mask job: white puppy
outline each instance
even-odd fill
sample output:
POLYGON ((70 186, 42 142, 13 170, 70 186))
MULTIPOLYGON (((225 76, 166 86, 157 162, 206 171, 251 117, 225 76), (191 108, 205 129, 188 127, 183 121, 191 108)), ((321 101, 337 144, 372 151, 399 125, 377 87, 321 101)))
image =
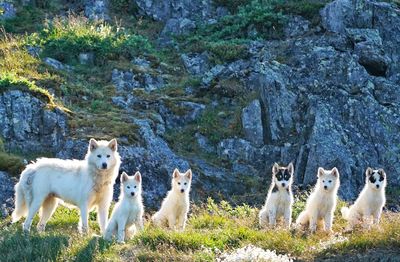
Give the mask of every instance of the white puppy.
POLYGON ((386 174, 383 169, 373 170, 372 168, 368 167, 366 171, 366 182, 364 187, 354 204, 349 208, 344 206, 341 210, 342 215, 349 223, 349 229, 353 229, 354 226, 363 220, 365 223, 365 227, 369 228, 371 225, 371 221, 374 225, 379 223, 383 207, 386 201, 385 193, 385 189, 387 182, 386 178, 386 174), (371 220, 371 215, 373 219, 371 220))
POLYGON ((144 207, 142 201, 141 190, 142 192, 141 181, 142 181, 140 172, 136 172, 134 176, 130 178, 124 171, 121 176, 121 191, 118 203, 114 207, 110 221, 106 229, 104 236, 105 240, 111 240, 114 234, 117 233, 117 240, 119 243, 123 243, 125 239, 129 239, 132 231, 130 227, 135 226, 135 229, 143 230, 143 221, 144 207))
POLYGON ((98 141, 91 139, 89 143, 88 151, 84 160, 68 160, 44 158, 40 158, 34 163, 28 165, 22 173, 19 181, 15 187, 15 209, 12 215, 12 221, 16 222, 23 216, 27 216, 22 228, 29 233, 33 217, 41 207, 40 219, 37 227, 38 231, 44 231, 46 223, 53 213, 57 206, 58 198, 80 209, 80 213, 79 232, 88 231, 88 215, 89 211, 95 208, 97 209, 100 229, 103 232, 107 223, 108 211, 112 200, 113 192, 113 185, 118 174, 120 163, 120 157, 117 151, 117 141, 114 139, 110 141, 98 141))
POLYGON ((290 228, 292 217, 291 219, 292 212, 293 196, 292 192, 291 187, 293 181, 293 177, 294 169, 292 162, 286 167, 282 167, 275 163, 272 169, 272 181, 267 195, 265 204, 259 214, 259 222, 262 227, 265 227, 269 224, 273 228, 276 224, 276 220, 280 218, 284 218, 285 222, 287 228, 290 228))
POLYGON ((324 170, 321 166, 318 170, 318 179, 315 187, 313 191, 307 200, 305 210, 301 212, 299 216, 296 221, 296 224, 304 227, 308 225, 311 232, 315 232, 317 228, 317 224, 321 224, 323 230, 332 233, 332 228, 334 213, 336 207, 337 199, 337 192, 340 185, 339 172, 336 167, 331 170, 324 170))
POLYGON ((159 211, 153 215, 152 219, 155 225, 159 226, 163 226, 168 225, 170 229, 175 229, 184 230, 189 210, 189 193, 191 184, 192 176, 192 172, 190 169, 184 173, 180 173, 176 168, 173 173, 172 182, 172 189, 168 193, 166 197, 163 201, 161 207, 159 211))

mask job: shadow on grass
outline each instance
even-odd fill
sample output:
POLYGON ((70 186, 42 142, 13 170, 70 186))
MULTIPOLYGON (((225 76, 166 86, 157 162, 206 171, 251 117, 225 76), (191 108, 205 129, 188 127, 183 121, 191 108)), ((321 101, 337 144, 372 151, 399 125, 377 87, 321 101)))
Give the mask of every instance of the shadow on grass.
POLYGON ((69 237, 61 235, 25 235, 21 229, 16 231, 2 231, 2 235, 0 237, 0 261, 56 261, 57 257, 63 249, 68 246, 69 237))
POLYGON ((94 257, 95 257, 96 253, 103 253, 108 250, 111 245, 111 242, 109 242, 100 237, 94 237, 89 241, 87 242, 86 246, 80 249, 76 256, 76 261, 93 261, 94 257))

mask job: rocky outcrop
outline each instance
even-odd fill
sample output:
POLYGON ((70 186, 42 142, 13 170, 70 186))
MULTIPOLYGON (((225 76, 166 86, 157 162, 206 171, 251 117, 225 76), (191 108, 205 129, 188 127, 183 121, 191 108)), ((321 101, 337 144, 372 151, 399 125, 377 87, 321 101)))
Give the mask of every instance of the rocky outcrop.
POLYGON ((15 179, 12 178, 5 172, 0 171, 0 217, 4 218, 11 214, 13 205, 14 205, 14 184, 16 183, 15 179))
POLYGON ((108 0, 85 0, 84 11, 85 16, 89 18, 89 19, 98 20, 110 20, 108 5, 109 5, 108 0))
POLYGON ((198 19, 202 20, 206 19, 211 18, 215 10, 211 0, 198 1, 178 0, 167 0, 163 1, 153 0, 135 0, 136 3, 140 10, 143 15, 149 16, 156 20, 165 22, 171 18, 183 18, 198 19))
MULTIPOLYGON (((400 68, 400 28, 398 25, 400 22, 400 10, 389 3, 370 0, 336 0, 329 4, 321 11, 322 23, 327 30, 343 34, 350 28, 375 29, 379 31, 379 34, 382 39, 382 46, 385 53, 390 61, 390 67, 388 61, 389 60, 379 61, 383 58, 378 59, 378 68, 383 63, 389 66, 387 74, 389 76, 398 72, 400 68)), ((383 55, 379 49, 378 51, 379 56, 383 55)), ((376 56, 372 58, 376 61, 376 56)))
POLYGON ((0 5, 0 21, 3 20, 7 19, 11 19, 15 17, 16 15, 16 9, 12 3, 6 2, 1 2, 0 5))
POLYGON ((58 109, 51 110, 46 108, 46 104, 37 98, 28 93, 16 90, 12 90, 0 94, 0 134, 4 141, 5 146, 10 150, 14 150, 25 153, 42 152, 56 152, 64 145, 65 137, 68 133, 67 121, 67 117, 65 113, 58 109))

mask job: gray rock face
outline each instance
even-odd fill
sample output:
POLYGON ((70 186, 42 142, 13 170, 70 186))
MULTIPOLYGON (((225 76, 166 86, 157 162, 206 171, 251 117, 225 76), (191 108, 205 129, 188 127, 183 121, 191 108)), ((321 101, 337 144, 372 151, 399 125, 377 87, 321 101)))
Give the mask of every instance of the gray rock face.
POLYGON ((55 59, 48 57, 47 57, 43 59, 43 62, 57 70, 62 70, 69 71, 73 70, 73 67, 68 65, 64 64, 61 62, 55 59))
POLYGON ((252 79, 257 83, 261 96, 261 100, 264 113, 266 117, 267 126, 265 132, 267 140, 274 143, 289 135, 295 127, 296 110, 294 110, 296 95, 287 88, 288 83, 287 80, 288 79, 287 75, 284 75, 280 72, 287 73, 291 69, 279 64, 271 64, 271 66, 265 67, 263 63, 256 67, 257 72, 252 75, 252 79))
POLYGON ((84 12, 86 17, 90 19, 97 20, 110 20, 108 6, 108 0, 86 0, 85 3, 85 7, 84 12))
POLYGON ((246 107, 242 111, 242 124, 244 132, 246 139, 253 143, 256 146, 260 146, 264 144, 263 126, 261 114, 261 106, 259 100, 254 100, 246 107))
POLYGON ((171 111, 169 108, 162 104, 160 106, 159 111, 162 117, 164 118, 167 128, 177 128, 182 127, 191 122, 197 119, 205 109, 205 105, 187 101, 177 102, 174 107, 180 108, 183 112, 178 115, 171 111))
POLYGON ((12 3, 5 2, 1 2, 0 5, 0 20, 11 19, 15 17, 16 15, 16 9, 12 3))
POLYGON ((0 205, 1 217, 4 218, 11 214, 13 205, 14 203, 14 186, 16 182, 14 179, 10 178, 10 176, 5 172, 0 171, 0 205))
MULTIPOLYGON (((387 65, 390 61, 390 65, 388 75, 391 75, 399 71, 400 65, 400 28, 398 25, 400 22, 400 10, 385 2, 378 2, 371 0, 336 0, 321 10, 321 14, 323 26, 328 30, 344 34, 347 28, 360 28, 377 29, 382 40, 383 45, 383 49, 389 60, 373 57, 374 63, 378 63, 379 68, 383 64, 387 65)), ((365 63, 371 63, 368 59, 365 63)), ((377 51, 369 51, 374 53, 377 51)), ((366 59, 368 54, 366 54, 366 59)))
POLYGON ((83 65, 93 65, 94 63, 95 56, 94 58, 94 53, 80 53, 79 56, 79 63, 83 65))
POLYGON ((203 20, 211 17, 215 9, 213 5, 211 0, 194 1, 184 0, 166 0, 162 1, 156 0, 134 0, 143 15, 147 15, 158 21, 166 21, 171 18, 183 18, 198 19, 203 20))
POLYGON ((193 30, 196 27, 195 22, 187 18, 172 18, 168 19, 161 33, 159 38, 159 42, 161 46, 165 46, 169 45, 173 43, 173 37, 176 36, 186 34, 193 30))
POLYGON ((284 30, 285 36, 289 38, 302 36, 303 35, 307 32, 309 31, 310 26, 310 22, 302 17, 300 16, 293 16, 289 18, 287 25, 284 30))
POLYGON ((204 52, 200 54, 182 54, 181 57, 187 71, 193 75, 201 75, 208 71, 210 69, 208 55, 206 52, 204 52))
POLYGON ((20 151, 24 153, 39 152, 56 152, 63 146, 65 137, 68 133, 67 116, 60 109, 49 110, 45 108, 46 106, 43 102, 29 94, 16 90, 4 92, 0 96, 0 134, 4 139, 4 143, 8 149, 20 151))
POLYGON ((131 71, 122 71, 115 68, 112 72, 111 81, 114 85, 116 87, 117 93, 130 92, 134 89, 139 88, 144 88, 145 91, 150 92, 164 87, 165 84, 162 76, 158 74, 157 75, 153 75, 149 73, 140 73, 136 74, 131 71))

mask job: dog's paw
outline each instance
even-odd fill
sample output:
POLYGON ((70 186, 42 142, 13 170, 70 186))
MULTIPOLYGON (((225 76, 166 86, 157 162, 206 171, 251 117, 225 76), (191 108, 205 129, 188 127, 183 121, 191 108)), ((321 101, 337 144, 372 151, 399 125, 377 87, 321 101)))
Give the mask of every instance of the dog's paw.
POLYGON ((37 226, 37 230, 40 234, 41 233, 45 231, 45 225, 43 224, 38 224, 37 226))

